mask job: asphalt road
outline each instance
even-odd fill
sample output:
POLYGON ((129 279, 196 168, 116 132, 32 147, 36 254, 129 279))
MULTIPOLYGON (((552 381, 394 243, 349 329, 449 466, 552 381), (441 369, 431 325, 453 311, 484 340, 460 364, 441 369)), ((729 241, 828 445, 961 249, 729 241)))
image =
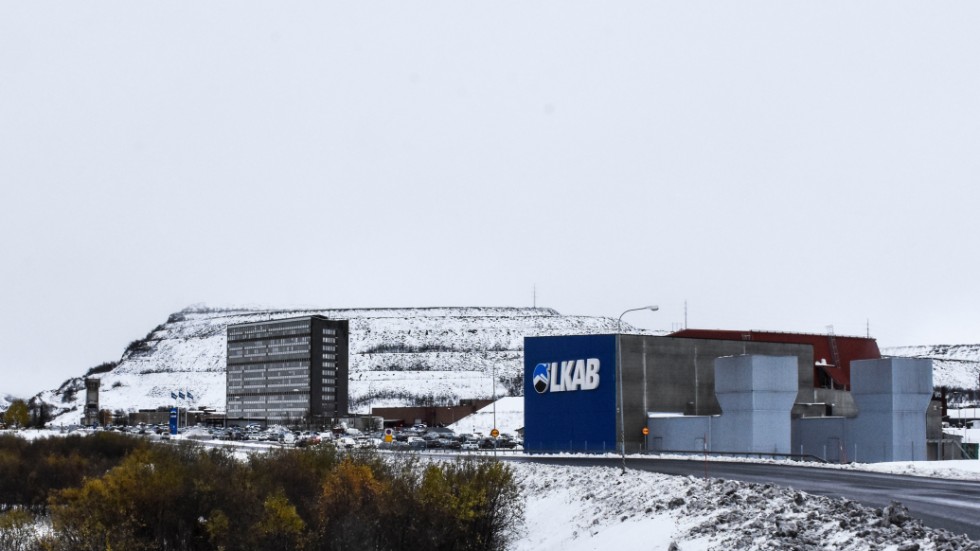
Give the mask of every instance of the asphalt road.
MULTIPOLYGON (((703 477, 706 473, 710 477, 782 486, 814 494, 837 498, 847 498, 869 506, 881 507, 898 500, 927 526, 946 529, 957 534, 967 534, 971 539, 980 540, 980 482, 974 482, 803 466, 648 458, 631 458, 626 461, 627 468, 675 475, 703 477)), ((524 456, 507 459, 548 464, 621 467, 621 459, 607 457, 559 458, 524 456)))

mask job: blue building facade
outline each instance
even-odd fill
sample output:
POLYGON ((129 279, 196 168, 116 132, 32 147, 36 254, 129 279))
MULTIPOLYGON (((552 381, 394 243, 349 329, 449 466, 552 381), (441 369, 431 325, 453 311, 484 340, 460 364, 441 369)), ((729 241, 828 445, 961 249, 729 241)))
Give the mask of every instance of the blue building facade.
POLYGON ((525 407, 525 449, 532 452, 586 451, 594 452, 615 451, 617 442, 616 335, 585 335, 581 336, 529 337, 525 339, 525 370, 524 385, 525 407))

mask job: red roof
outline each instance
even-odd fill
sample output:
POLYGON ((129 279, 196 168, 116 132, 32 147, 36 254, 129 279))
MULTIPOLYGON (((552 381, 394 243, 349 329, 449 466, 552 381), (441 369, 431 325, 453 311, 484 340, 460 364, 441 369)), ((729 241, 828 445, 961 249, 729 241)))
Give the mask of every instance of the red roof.
POLYGON ((717 340, 729 340, 800 344, 812 345, 814 353, 814 387, 832 387, 850 389, 850 369, 852 360, 880 359, 881 355, 875 339, 863 337, 841 336, 815 334, 756 331, 685 329, 671 334, 672 337, 712 339, 717 340))

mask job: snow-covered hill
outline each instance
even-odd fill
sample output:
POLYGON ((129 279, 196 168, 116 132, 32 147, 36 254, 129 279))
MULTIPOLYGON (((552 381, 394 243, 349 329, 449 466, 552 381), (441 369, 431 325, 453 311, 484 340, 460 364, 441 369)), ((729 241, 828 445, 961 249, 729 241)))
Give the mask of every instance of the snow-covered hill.
POLYGON ((977 388, 980 375, 980 344, 965 345, 931 345, 892 347, 882 349, 882 355, 921 358, 928 358, 933 360, 933 382, 936 387, 945 386, 953 388, 970 389, 977 388))
MULTIPOLYGON (((130 344, 115 367, 97 375, 101 380, 101 408, 127 411, 171 405, 170 393, 179 389, 191 390, 195 398, 190 407, 203 406, 225 409, 225 375, 226 329, 227 325, 309 315, 350 320, 350 401, 353 410, 367 413, 371 407, 425 403, 448 404, 463 398, 490 398, 493 394, 492 380, 495 376, 498 397, 521 393, 523 337, 538 335, 611 333, 617 329, 617 319, 564 315, 546 308, 470 307, 422 308, 289 310, 219 309, 191 307, 174 314, 144 337, 130 344)), ((85 391, 82 376, 65 382, 57 389, 43 392, 37 397, 51 405, 56 423, 76 423, 81 416, 85 391)), ((624 323, 624 330, 634 330, 624 323)))
MULTIPOLYGON (((116 364, 107 364, 94 369, 102 381, 101 404, 104 409, 129 411, 171 405, 170 393, 179 389, 192 390, 195 400, 188 405, 225 408, 225 328, 233 324, 311 315, 350 320, 351 340, 350 401, 355 412, 368 412, 372 406, 392 406, 425 403, 448 404, 463 398, 489 398, 494 394, 491 382, 495 377, 497 397, 520 394, 524 337, 538 335, 612 333, 618 326, 615 318, 562 315, 549 308, 477 307, 346 309, 300 310, 190 307, 174 314, 141 339, 132 342, 116 364)), ((902 356, 934 358, 936 385, 975 389, 980 371, 980 345, 889 347, 884 354, 902 356)), ((37 398, 50 405, 56 423, 72 423, 80 420, 84 397, 83 373, 55 389, 40 393, 37 398)), ((624 322, 624 331, 636 331, 624 322)))

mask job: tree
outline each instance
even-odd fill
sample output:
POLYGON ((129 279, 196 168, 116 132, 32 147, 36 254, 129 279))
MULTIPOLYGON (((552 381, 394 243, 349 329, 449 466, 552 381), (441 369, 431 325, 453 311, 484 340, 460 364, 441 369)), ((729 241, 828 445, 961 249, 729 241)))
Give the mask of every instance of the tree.
POLYGON ((261 519, 252 529, 253 535, 251 549, 262 550, 301 549, 306 527, 296 508, 283 493, 277 493, 267 498, 264 503, 264 513, 261 519))
POLYGON ((7 410, 4 417, 5 421, 7 424, 16 428, 26 427, 30 421, 30 411, 25 401, 20 399, 15 399, 11 404, 7 410))

